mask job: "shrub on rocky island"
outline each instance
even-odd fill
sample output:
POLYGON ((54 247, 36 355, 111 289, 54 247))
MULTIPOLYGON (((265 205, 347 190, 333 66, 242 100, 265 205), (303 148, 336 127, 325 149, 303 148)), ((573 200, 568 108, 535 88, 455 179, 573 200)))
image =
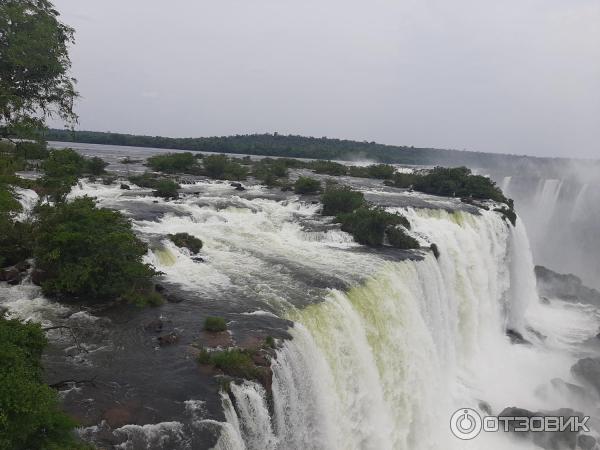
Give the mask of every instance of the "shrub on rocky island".
POLYGON ((320 181, 310 177, 304 177, 300 176, 294 184, 294 192, 297 194, 314 194, 321 190, 321 185, 320 181))
POLYGON ((178 189, 182 186, 172 180, 168 179, 161 179, 155 184, 153 194, 158 197, 169 199, 173 198, 175 199, 179 197, 178 189))
POLYGON ((203 244, 202 240, 184 232, 181 233, 171 234, 168 235, 169 238, 176 246, 186 248, 192 253, 195 254, 199 252, 202 248, 203 244))
POLYGON ((364 195, 360 192, 353 190, 348 187, 329 184, 321 197, 323 205, 322 212, 323 215, 330 215, 334 216, 340 214, 349 213, 359 208, 365 204, 364 195))
POLYGON ((390 226, 386 228, 385 233, 389 244, 393 247, 401 249, 416 249, 420 247, 420 246, 417 240, 411 236, 407 234, 405 230, 398 227, 390 226))
POLYGON ((362 244, 372 246, 379 246, 383 245, 385 235, 387 234, 390 245, 405 248, 416 248, 401 246, 410 244, 412 238, 406 235, 403 242, 400 242, 405 233, 401 230, 394 227, 400 225, 407 227, 411 226, 407 220, 403 215, 386 212, 383 208, 375 207, 371 208, 365 207, 361 207, 350 213, 338 214, 337 219, 341 224, 341 229, 353 235, 355 241, 362 244))
POLYGON ((44 274, 41 284, 44 294, 52 297, 96 301, 122 300, 143 304, 147 298, 151 304, 157 302, 152 285, 152 277, 157 274, 153 267, 142 262, 142 258, 147 252, 147 246, 134 235, 130 221, 117 211, 96 207, 95 201, 87 196, 54 206, 45 205, 38 208, 37 213, 39 218, 36 227, 34 250, 36 269, 44 274))
POLYGON ((200 168, 194 155, 188 151, 183 153, 172 153, 155 155, 147 159, 146 165, 153 169, 153 170, 168 173, 187 173, 196 174, 200 172, 200 168))
POLYGON ((204 174, 209 177, 215 179, 227 179, 239 181, 245 180, 248 174, 248 169, 238 162, 231 160, 228 156, 220 154, 215 155, 209 155, 202 158, 204 170, 204 174))

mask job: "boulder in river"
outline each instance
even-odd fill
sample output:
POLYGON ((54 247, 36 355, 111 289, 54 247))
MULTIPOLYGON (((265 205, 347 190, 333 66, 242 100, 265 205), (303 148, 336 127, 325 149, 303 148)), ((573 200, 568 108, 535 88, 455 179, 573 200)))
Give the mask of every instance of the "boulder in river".
POLYGON ((595 438, 589 435, 579 435, 578 438, 577 443, 581 450, 592 450, 596 448, 596 442, 597 442, 595 438))
POLYGON ((17 267, 13 266, 5 269, 0 269, 0 281, 4 281, 11 285, 16 285, 20 283, 24 277, 24 275, 17 267))
POLYGON ((162 331, 164 325, 162 320, 158 318, 148 322, 144 325, 144 329, 149 332, 151 332, 158 333, 162 331))
MULTIPOLYGON (((552 411, 530 411, 522 408, 512 407, 507 407, 497 416, 500 418, 514 418, 516 419, 508 422, 509 431, 520 437, 531 439, 535 445, 544 449, 556 450, 569 449, 575 449, 578 442, 579 431, 572 431, 568 429, 564 431, 546 431, 524 432, 516 432, 515 428, 523 426, 522 421, 516 418, 547 417, 564 417, 566 421, 571 417, 576 417, 583 418, 583 414, 568 408, 564 408, 552 411)), ((503 427, 501 422, 501 428, 503 427)))
POLYGON ((576 377, 592 386, 600 395, 600 358, 583 358, 571 367, 571 371, 576 377))
POLYGON ((167 334, 158 337, 158 341, 159 345, 163 346, 167 345, 171 345, 175 344, 179 341, 179 337, 175 332, 172 332, 167 334))
POLYGON ((510 339, 512 344, 532 345, 531 344, 531 343, 523 337, 523 336, 519 331, 512 329, 508 329, 506 330, 506 334, 510 339))

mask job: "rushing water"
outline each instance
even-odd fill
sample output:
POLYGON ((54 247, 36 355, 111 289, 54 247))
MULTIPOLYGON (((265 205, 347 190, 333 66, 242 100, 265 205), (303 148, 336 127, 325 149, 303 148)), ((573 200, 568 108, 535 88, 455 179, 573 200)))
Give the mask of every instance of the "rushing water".
MULTIPOLYGON (((574 382, 569 369, 578 358, 592 351, 581 346, 598 332, 598 313, 593 307, 565 304, 553 298, 549 305, 539 303, 526 229, 520 219, 514 229, 496 212, 466 208, 459 202, 406 193, 357 179, 347 181, 365 192, 368 199, 407 216, 413 233, 425 246, 435 242, 441 254, 437 260, 430 251, 368 250, 352 242, 351 237, 318 213, 319 205, 298 196, 254 185, 239 193, 226 183, 203 181, 184 186, 181 200, 167 201, 153 197, 148 190, 82 181, 69 196, 95 195, 101 205, 118 209, 132 218, 135 231, 151 246, 146 259, 164 273, 162 281, 185 301, 153 309, 105 311, 83 310, 50 302, 29 281, 18 287, 0 286, 0 302, 16 315, 52 325, 65 324, 79 330, 78 341, 58 332, 50 334, 53 345, 45 361, 55 379, 67 373, 95 379, 95 386, 76 386, 62 393, 67 409, 86 420, 81 436, 102 446, 128 449, 163 448, 239 450, 288 449, 397 449, 401 450, 533 448, 525 441, 515 441, 506 434, 488 434, 468 443, 451 436, 448 419, 456 409, 487 403, 495 414, 509 405, 535 409, 586 406, 553 388, 552 379, 574 382), (201 327, 207 314, 225 316, 233 341, 239 344, 272 335, 279 339, 274 360, 272 394, 253 381, 232 382, 230 393, 220 391, 211 374, 200 371, 194 357, 194 344, 208 344, 201 327), (158 317, 182 337, 176 346, 159 348, 144 324, 158 317), (186 232, 203 239, 202 262, 169 242, 167 233, 186 232), (508 328, 520 332, 532 345, 513 345, 505 333, 508 328), (115 406, 123 421, 115 423, 115 406)), ((541 201, 554 203, 560 192, 560 182, 541 187, 541 201)), ((27 212, 36 198, 23 190, 22 200, 27 212)))

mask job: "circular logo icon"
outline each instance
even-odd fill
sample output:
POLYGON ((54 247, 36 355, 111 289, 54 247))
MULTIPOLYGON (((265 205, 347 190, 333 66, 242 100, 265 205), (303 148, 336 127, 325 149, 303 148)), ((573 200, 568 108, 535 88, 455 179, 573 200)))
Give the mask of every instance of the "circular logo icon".
POLYGON ((458 438, 462 440, 470 440, 478 436, 482 429, 482 419, 478 412, 469 408, 464 408, 456 411, 451 417, 450 426, 452 433, 458 438))

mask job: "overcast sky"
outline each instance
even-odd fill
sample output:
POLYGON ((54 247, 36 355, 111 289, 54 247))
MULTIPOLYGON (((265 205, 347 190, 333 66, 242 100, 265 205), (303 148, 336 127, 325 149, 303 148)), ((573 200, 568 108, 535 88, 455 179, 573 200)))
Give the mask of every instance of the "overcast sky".
POLYGON ((600 157, 600 0, 171 0, 53 0, 64 21, 75 28, 77 42, 72 50, 73 70, 82 97, 76 107, 80 117, 79 129, 171 136, 202 136, 272 132, 378 141, 382 143, 551 156, 600 157))

